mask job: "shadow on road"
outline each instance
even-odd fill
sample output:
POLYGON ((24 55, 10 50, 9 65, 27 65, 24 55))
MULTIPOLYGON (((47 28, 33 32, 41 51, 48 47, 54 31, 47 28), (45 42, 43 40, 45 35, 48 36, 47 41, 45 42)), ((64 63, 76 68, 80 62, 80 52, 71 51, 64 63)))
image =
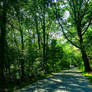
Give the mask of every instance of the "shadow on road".
POLYGON ((24 88, 17 92, 92 92, 92 88, 89 87, 89 84, 86 80, 80 73, 80 72, 75 69, 76 70, 70 69, 72 70, 66 70, 61 73, 54 73, 56 74, 51 77, 40 81, 32 85, 30 85, 24 88))

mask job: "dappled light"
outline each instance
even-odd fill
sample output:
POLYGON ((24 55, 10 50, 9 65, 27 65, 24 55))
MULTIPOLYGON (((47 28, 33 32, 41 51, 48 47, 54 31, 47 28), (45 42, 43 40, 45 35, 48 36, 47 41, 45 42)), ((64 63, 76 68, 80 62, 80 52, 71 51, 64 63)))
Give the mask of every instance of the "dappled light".
POLYGON ((87 81, 76 68, 74 69, 75 68, 68 70, 64 70, 63 73, 56 73, 51 77, 47 78, 43 80, 41 80, 35 83, 24 88, 17 92, 22 92, 20 91, 25 92, 31 92, 29 91, 36 92, 91 92, 92 90, 92 88, 91 88, 88 86, 89 84, 87 81))
POLYGON ((19 90, 17 91, 32 92, 67 92, 91 92, 91 85, 88 84, 92 82, 92 0, 0 0, 0 92, 13 92, 19 90), (86 81, 88 78, 89 82, 86 81))

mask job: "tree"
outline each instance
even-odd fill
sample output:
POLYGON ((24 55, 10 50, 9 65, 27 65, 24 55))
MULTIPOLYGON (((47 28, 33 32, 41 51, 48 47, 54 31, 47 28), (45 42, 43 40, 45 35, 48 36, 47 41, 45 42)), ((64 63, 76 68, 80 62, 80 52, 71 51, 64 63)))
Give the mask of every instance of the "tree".
MULTIPOLYGON (((56 11, 56 13, 58 22, 62 29, 62 31, 66 39, 73 45, 80 49, 82 56, 83 62, 84 60, 85 71, 91 71, 88 58, 87 56, 85 47, 84 42, 84 37, 82 37, 86 35, 85 34, 91 24, 92 20, 92 15, 91 17, 90 11, 92 14, 91 0, 70 0, 68 1, 69 5, 68 11, 70 12, 70 15, 68 20, 67 23, 66 22, 66 19, 65 22, 62 22, 64 20, 61 16, 60 18, 60 14, 58 15, 57 7, 55 5, 56 11), (73 35, 73 31, 72 33, 69 29, 69 27, 74 27, 74 31, 76 36, 73 35), (67 24, 68 28, 68 30, 69 31, 65 32, 66 30, 64 28, 63 23, 65 23, 65 25, 67 24), (76 39, 77 36, 77 42, 76 44, 76 40, 72 39, 70 39, 74 37, 76 39), (69 35, 70 33, 71 35, 71 36, 69 35)), ((68 5, 67 6, 68 8, 68 5)))
POLYGON ((4 70, 5 64, 4 66, 5 62, 5 50, 7 42, 6 41, 6 30, 7 16, 7 9, 8 5, 6 1, 7 0, 2 1, 3 5, 1 6, 2 8, 1 12, 2 11, 0 18, 1 21, 0 26, 1 30, 0 41, 0 75, 3 79, 4 77, 4 70))

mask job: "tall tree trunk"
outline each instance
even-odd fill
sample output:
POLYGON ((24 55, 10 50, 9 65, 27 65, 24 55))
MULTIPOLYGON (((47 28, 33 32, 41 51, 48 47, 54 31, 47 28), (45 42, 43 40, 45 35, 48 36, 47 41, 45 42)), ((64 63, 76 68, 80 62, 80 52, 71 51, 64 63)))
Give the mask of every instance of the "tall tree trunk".
POLYGON ((47 32, 46 39, 46 60, 48 60, 48 58, 47 58, 49 46, 48 46, 49 34, 47 32))
POLYGON ((6 40, 6 19, 7 21, 6 17, 7 11, 7 7, 6 0, 4 0, 3 3, 3 8, 1 18, 1 26, 0 24, 1 28, 1 32, 0 43, 0 74, 1 78, 4 78, 4 72, 5 58, 5 54, 6 40))
POLYGON ((43 1, 43 7, 44 5, 43 12, 43 25, 42 23, 43 27, 42 25, 43 31, 43 67, 46 74, 46 48, 45 44, 46 46, 45 35, 46 35, 45 30, 46 29, 45 26, 46 28, 45 23, 45 1, 43 1))
MULTIPOLYGON (((20 35, 21 35, 21 50, 22 50, 22 57, 21 57, 21 72, 22 72, 21 78, 24 79, 24 41, 23 41, 23 31, 22 31, 22 28, 20 27, 20 35)), ((21 25, 20 25, 21 26, 21 25)))
POLYGON ((17 11, 17 15, 19 23, 19 28, 21 39, 21 48, 22 54, 21 59, 20 63, 21 61, 21 78, 23 81, 24 77, 24 39, 23 35, 22 22, 23 21, 21 11, 20 12, 21 8, 19 7, 15 10, 17 11))
POLYGON ((38 20, 36 14, 35 16, 36 28, 38 39, 38 44, 40 50, 40 35, 38 27, 38 20))
POLYGON ((88 58, 86 52, 87 51, 83 51, 81 50, 83 61, 84 61, 85 71, 91 71, 88 58))
POLYGON ((82 54, 82 58, 84 62, 84 65, 85 71, 91 71, 91 70, 88 58, 86 52, 83 40, 80 28, 78 26, 77 32, 78 30, 78 34, 80 41, 80 49, 82 54))
MULTIPOLYGON (((48 43, 49 39, 49 32, 47 32, 46 35, 46 60, 47 62, 49 58, 48 57, 49 53, 48 50, 49 52, 49 47, 48 43)), ((48 67, 48 65, 45 66, 48 67)), ((48 70, 47 71, 48 73, 48 70)))
POLYGON ((34 13, 35 17, 34 15, 35 23, 35 25, 38 38, 38 42, 39 50, 41 46, 40 45, 40 33, 38 27, 38 18, 37 14, 38 10, 37 4, 37 0, 33 0, 34 8, 34 13))

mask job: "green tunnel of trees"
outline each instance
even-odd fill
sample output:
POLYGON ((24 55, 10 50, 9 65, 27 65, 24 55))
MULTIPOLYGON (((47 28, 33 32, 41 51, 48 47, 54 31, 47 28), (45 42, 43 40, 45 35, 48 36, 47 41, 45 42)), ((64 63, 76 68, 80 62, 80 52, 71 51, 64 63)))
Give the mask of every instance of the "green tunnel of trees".
POLYGON ((48 74, 54 72, 58 72, 62 70, 63 69, 68 68, 71 66, 69 65, 79 66, 77 67, 83 66, 85 71, 91 71, 92 53, 92 0, 0 0, 0 80, 4 80, 15 81, 16 79, 16 73, 19 73, 20 77, 21 80, 30 79, 44 74, 48 74))

